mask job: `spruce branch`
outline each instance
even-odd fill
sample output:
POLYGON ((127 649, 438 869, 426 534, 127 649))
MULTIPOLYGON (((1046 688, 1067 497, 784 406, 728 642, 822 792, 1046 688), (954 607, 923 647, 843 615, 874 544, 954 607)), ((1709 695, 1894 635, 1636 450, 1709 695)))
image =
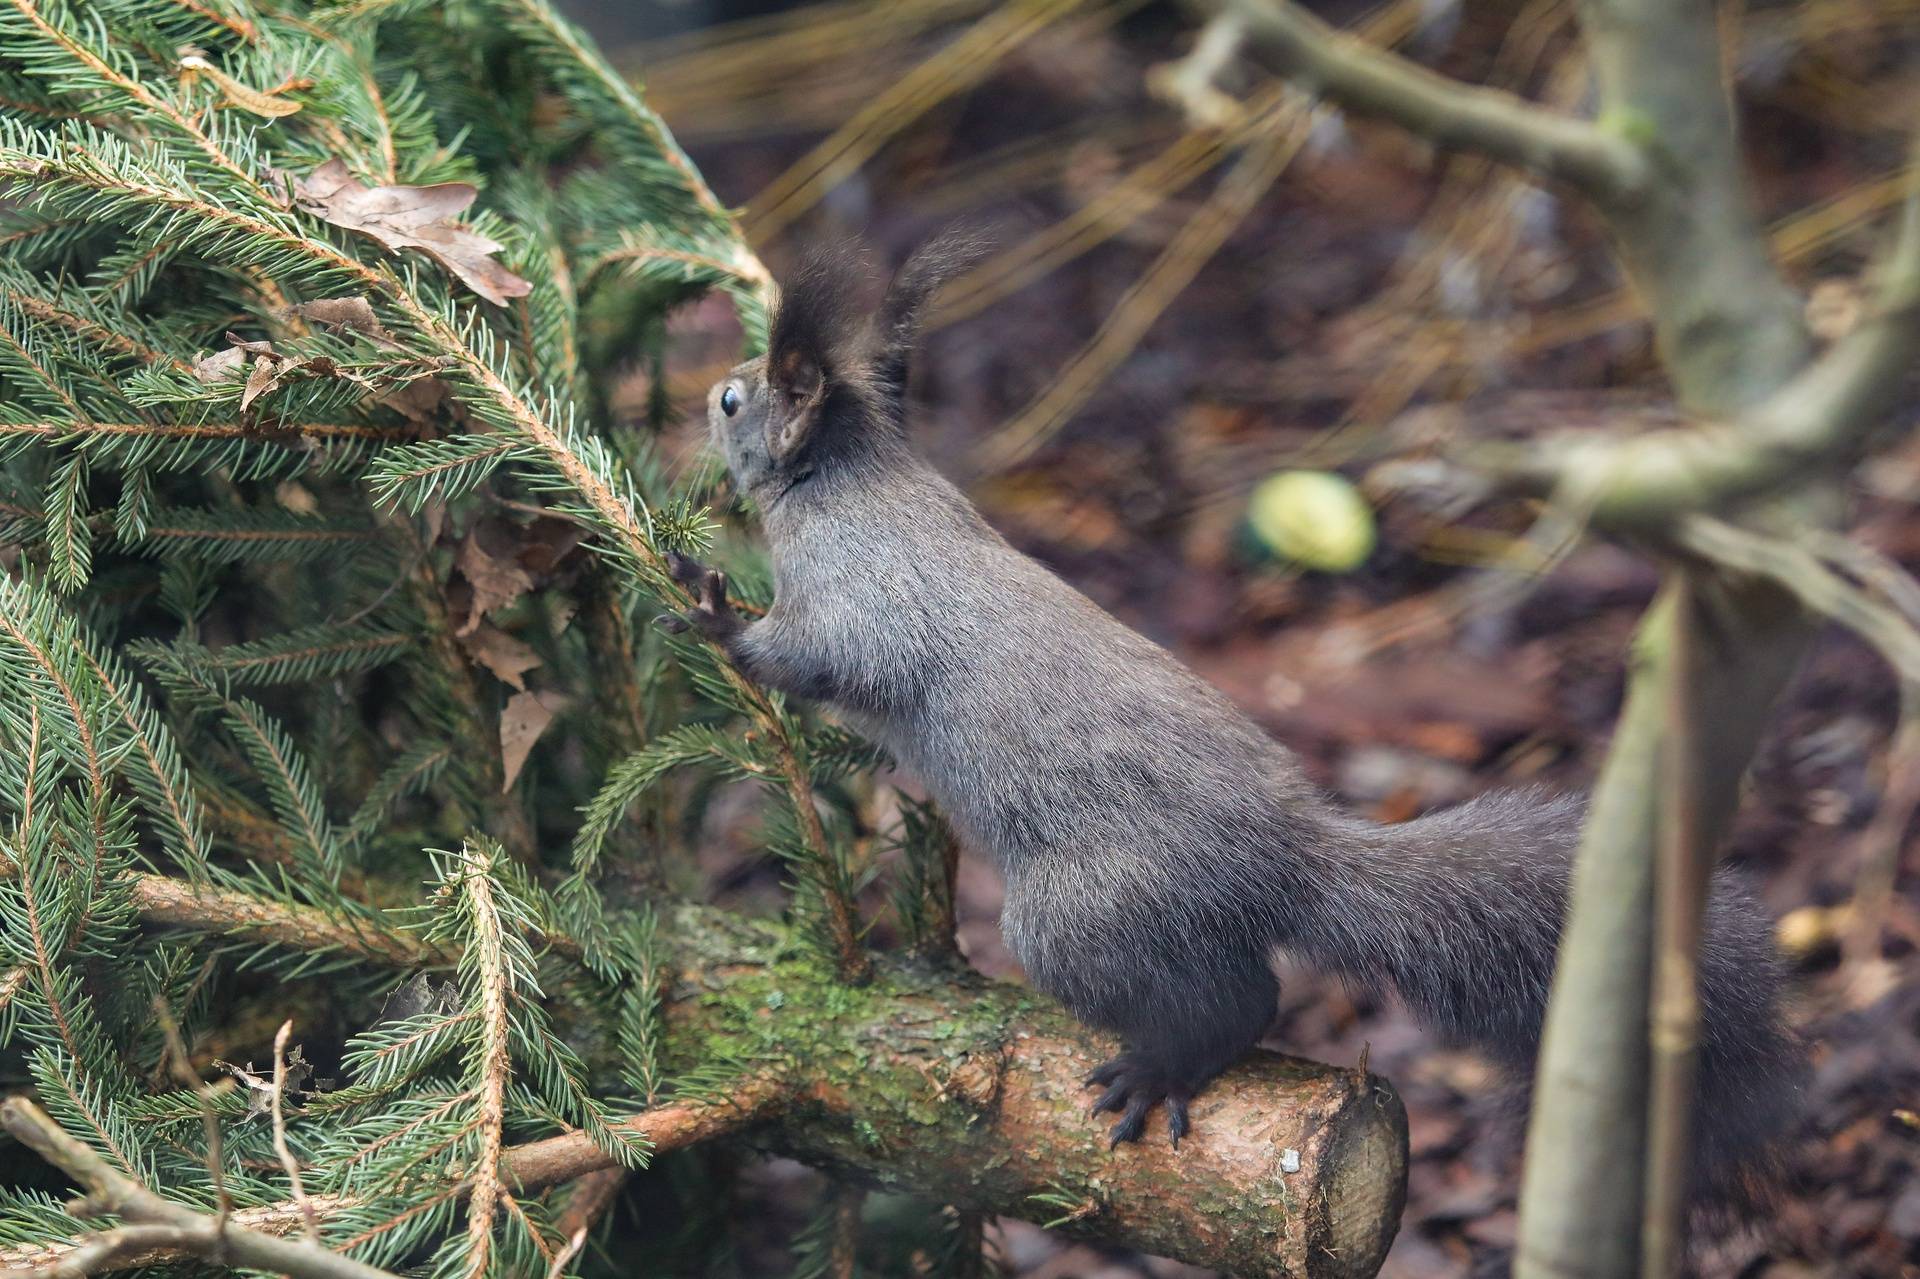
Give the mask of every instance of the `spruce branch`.
MULTIPOLYGON (((167 354, 133 336, 122 328, 109 326, 102 318, 88 315, 17 286, 0 284, 0 301, 15 308, 28 317, 43 324, 62 326, 114 354, 134 359, 146 364, 168 366, 181 373, 191 373, 191 363, 167 354)), ((77 224, 86 225, 85 219, 75 219, 77 224)))
POLYGON ((120 437, 149 437, 172 440, 246 440, 272 442, 292 442, 304 439, 364 443, 398 442, 411 439, 418 433, 410 428, 351 423, 294 422, 269 425, 232 422, 106 422, 80 419, 56 421, 0 422, 0 441, 12 436, 33 436, 52 442, 80 442, 92 439, 120 437))
MULTIPOLYGON (((455 385, 482 420, 529 444, 564 492, 584 503, 578 508, 601 535, 612 557, 629 575, 667 601, 685 604, 692 600, 665 572, 662 555, 637 512, 637 498, 615 476, 611 460, 597 441, 551 419, 549 412, 494 364, 484 328, 463 322, 427 302, 390 270, 373 268, 325 241, 299 233, 280 215, 270 219, 217 206, 186 189, 152 181, 127 182, 61 148, 45 146, 31 135, 9 153, 0 153, 0 174, 39 187, 66 185, 98 192, 187 217, 242 246, 256 259, 297 260, 381 297, 439 358, 453 360, 455 385)), ((785 720, 765 694, 727 664, 721 674, 771 745, 792 810, 811 857, 824 870, 833 859, 805 771, 785 720)), ((172 537, 184 537, 208 554, 236 557, 300 548, 302 553, 319 554, 328 542, 356 536, 350 531, 293 528, 199 529, 160 519, 149 525, 143 543, 150 549, 172 537)), ((827 894, 828 922, 840 964, 850 980, 860 980, 868 967, 851 904, 835 891, 827 894)))
MULTIPOLYGON (((85 1145, 71 1138, 29 1099, 14 1096, 0 1103, 0 1126, 45 1160, 72 1176, 87 1192, 74 1211, 83 1216, 116 1216, 129 1225, 80 1240, 53 1259, 52 1274, 83 1276, 136 1263, 137 1259, 157 1254, 195 1256, 211 1263, 288 1274, 300 1279, 392 1279, 386 1273, 308 1242, 288 1241, 165 1200, 109 1165, 85 1145)), ((38 1269, 7 1258, 11 1271, 38 1269)))
MULTIPOLYGON (((915 963, 890 963, 835 1016, 810 1029, 766 1016, 754 998, 710 997, 747 978, 756 992, 785 991, 791 998, 834 981, 814 961, 777 958, 797 953, 789 931, 682 908, 665 933, 667 961, 675 974, 665 1025, 670 1047, 730 1041, 751 1056, 774 1049, 777 1071, 749 1071, 708 1100, 678 1100, 614 1122, 656 1153, 754 1125, 763 1143, 803 1157, 861 1168, 962 1207, 1021 1216, 1036 1212, 1031 1195, 1089 1165, 1102 1168, 1103 1190, 1081 1229, 1155 1251, 1245 1273, 1343 1274, 1390 1238, 1400 1172, 1398 1103, 1380 1082, 1353 1072, 1268 1059, 1238 1067, 1211 1092, 1215 1139, 1179 1153, 1153 1147, 1118 1165, 1105 1155, 1104 1130, 1084 1122, 1082 1077, 1110 1047, 1025 990, 975 980, 960 988, 928 983, 915 963), (1245 1204, 1247 1230, 1224 1231, 1209 1204, 1245 1204), (1306 1163, 1282 1179, 1272 1164, 1281 1146, 1300 1150, 1306 1163), (1252 1226, 1279 1214, 1299 1227, 1279 1240, 1252 1226), (1178 1176, 1188 1193, 1171 1205, 1164 1194, 1165 1178, 1178 1176), (931 1037, 911 1028, 941 1026, 931 1037)), ((517 1196, 620 1163, 603 1138, 579 1130, 501 1151, 501 1185, 517 1196)), ((301 1228, 302 1213, 290 1204, 236 1210, 237 1226, 288 1233, 301 1228)), ((362 1220, 378 1207, 350 1195, 314 1194, 321 1221, 362 1220)), ((49 1249, 0 1250, 0 1265, 45 1264, 49 1249)), ((437 1193, 420 1188, 408 1199, 427 1212, 437 1193)), ((457 1198, 470 1187, 464 1180, 441 1192, 457 1198)))
MULTIPOLYGON (((673 1151, 728 1136, 764 1118, 789 1099, 791 1091, 767 1076, 747 1080, 726 1096, 672 1102, 622 1119, 621 1126, 659 1152, 673 1151)), ((501 1151, 501 1183, 521 1196, 619 1168, 599 1146, 579 1133, 514 1145, 501 1151)), ((291 1201, 237 1209, 232 1218, 232 1229, 270 1236, 286 1236, 304 1228, 307 1209, 291 1201)), ((53 1273, 84 1241, 72 1240, 49 1244, 0 1247, 0 1266, 8 1275, 53 1273)), ((156 1237, 144 1248, 129 1247, 116 1253, 112 1268, 130 1268, 184 1255, 196 1255, 189 1240, 156 1237)), ((353 1196, 309 1195, 306 1205, 323 1224, 343 1218, 365 1202, 353 1196)), ((471 1182, 456 1180, 435 1193, 422 1192, 422 1200, 436 1207, 459 1200, 470 1192, 471 1182)))
MULTIPOLYGON (((14 27, 26 39, 44 41, 69 59, 112 97, 122 99, 146 120, 165 124, 199 151, 204 160, 260 197, 268 192, 248 167, 236 159, 222 141, 202 126, 201 119, 218 119, 213 113, 189 112, 185 106, 148 87, 119 60, 101 52, 72 29, 75 24, 59 9, 54 18, 35 0, 7 0, 18 16, 14 27)), ((104 30, 96 25, 85 34, 97 37, 104 36, 104 30)))
POLYGON ((592 90, 590 98, 604 122, 624 126, 637 134, 638 145, 623 149, 622 156, 630 161, 649 154, 657 155, 671 171, 679 187, 708 218, 727 230, 737 246, 738 270, 753 279, 762 290, 771 287, 771 277, 733 230, 733 220, 657 114, 650 109, 627 79, 616 72, 571 23, 562 18, 547 0, 496 0, 497 6, 564 82, 592 90))
POLYGON ((449 967, 455 957, 408 934, 376 927, 363 916, 344 918, 317 907, 269 900, 237 889, 185 882, 158 875, 143 874, 132 877, 131 896, 141 918, 149 924, 179 927, 206 934, 258 941, 302 952, 345 954, 406 969, 449 967))
POLYGON ((213 1090, 193 1068, 190 1055, 178 1025, 164 999, 156 996, 153 1007, 156 1022, 162 1034, 163 1064, 194 1097, 201 1115, 206 1142, 206 1166, 216 1201, 216 1212, 213 1219, 213 1234, 221 1234, 231 1216, 233 1204, 226 1182, 225 1155, 220 1120, 213 1099, 213 1090))
POLYGON ((107 794, 106 775, 89 705, 82 700, 74 670, 66 661, 71 643, 56 648, 48 641, 55 635, 71 635, 73 626, 58 614, 52 598, 31 589, 23 580, 0 574, 0 635, 11 641, 57 693, 85 758, 96 835, 103 835, 107 794))
POLYGON ((131 784, 150 810, 158 814, 167 833, 162 840, 183 869, 196 879, 206 875, 211 853, 198 811, 198 804, 183 769, 176 746, 149 703, 144 689, 128 677, 113 655, 93 644, 90 639, 76 633, 71 642, 134 745, 141 768, 131 784))
POLYGON ((473 936, 462 962, 463 971, 471 964, 481 997, 479 1012, 479 1126, 481 1141, 477 1164, 472 1174, 468 1210, 466 1274, 472 1279, 482 1279, 488 1270, 496 1210, 506 1193, 499 1176, 506 1093, 512 1074, 509 1047, 508 1003, 510 980, 503 951, 503 926, 493 895, 492 869, 485 855, 470 844, 461 851, 458 885, 466 900, 473 936))

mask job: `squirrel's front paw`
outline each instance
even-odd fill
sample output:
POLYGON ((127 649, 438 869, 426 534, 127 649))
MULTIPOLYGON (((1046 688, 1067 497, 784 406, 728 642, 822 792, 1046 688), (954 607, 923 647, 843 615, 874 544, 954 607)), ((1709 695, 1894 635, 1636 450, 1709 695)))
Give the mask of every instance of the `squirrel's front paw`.
POLYGON ((667 613, 656 619, 658 625, 676 634, 694 630, 710 640, 725 643, 740 631, 742 623, 727 599, 727 580, 725 575, 675 551, 668 551, 665 565, 670 576, 694 595, 694 606, 683 613, 667 613))
POLYGON ((1142 1139, 1146 1118, 1155 1103, 1165 1102, 1171 1142, 1175 1149, 1190 1130, 1188 1107, 1194 1089, 1188 1082, 1139 1052, 1125 1051, 1089 1074, 1084 1083, 1107 1088, 1093 1104, 1090 1113, 1121 1112, 1121 1119, 1110 1129, 1111 1146, 1142 1139))

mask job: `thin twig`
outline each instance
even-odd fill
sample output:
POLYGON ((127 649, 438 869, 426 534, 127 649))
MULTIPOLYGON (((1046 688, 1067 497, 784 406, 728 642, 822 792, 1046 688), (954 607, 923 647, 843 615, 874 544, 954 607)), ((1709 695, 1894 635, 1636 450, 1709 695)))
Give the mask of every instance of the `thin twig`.
POLYGON ((863 1188, 838 1181, 831 1188, 832 1233, 825 1272, 828 1279, 855 1279, 858 1260, 858 1248, 861 1232, 861 1213, 867 1193, 863 1188))
POLYGON ((1241 104, 1218 86, 1217 81, 1239 55, 1246 38, 1246 21, 1241 14, 1228 10, 1215 14, 1201 30, 1192 48, 1184 57, 1149 68, 1145 79, 1150 92, 1183 110, 1189 128, 1221 129, 1229 126, 1241 116, 1241 104))
POLYGON ((305 1191, 298 1162, 293 1155, 287 1141, 284 1111, 284 1104, 287 1087, 287 1065, 286 1048, 294 1024, 289 1018, 277 1030, 273 1045, 274 1061, 271 1115, 274 1149, 289 1180, 290 1192, 304 1219, 308 1238, 317 1244, 320 1239, 318 1214, 305 1191))
POLYGON ((233 1211, 232 1202, 226 1187, 222 1135, 218 1114, 213 1101, 213 1090, 192 1067, 189 1053, 176 1021, 164 1000, 156 996, 152 1008, 164 1039, 166 1063, 173 1074, 195 1097, 202 1116, 207 1145, 206 1164, 216 1199, 215 1234, 222 1232, 233 1211))
POLYGON ((613 1167, 586 1174, 576 1181, 554 1226, 564 1243, 554 1257, 548 1272, 548 1279, 561 1279, 567 1266, 582 1250, 595 1225, 617 1199, 630 1174, 630 1170, 623 1167, 613 1167))
POLYGON ((1861 837, 1863 864, 1855 895, 1855 916, 1849 920, 1849 954, 1860 955, 1877 946, 1879 929, 1898 869, 1906 831, 1920 805, 1920 624, 1907 609, 1920 599, 1920 585, 1896 565, 1854 544, 1800 530, 1781 535, 1763 534, 1697 515, 1679 525, 1679 540, 1686 549, 1734 571, 1774 581, 1811 611, 1847 627, 1875 649, 1900 681, 1901 718, 1889 756, 1887 780, 1879 810, 1861 837), (1848 574, 1859 577, 1891 603, 1881 603, 1868 588, 1848 580, 1848 574))
POLYGON ((1064 425, 1106 377, 1134 351, 1153 324, 1215 254, 1281 176, 1308 136, 1301 110, 1282 110, 1268 127, 1269 132, 1253 141, 1233 170, 1123 298, 1092 340, 1073 357, 1061 374, 1010 421, 987 438, 976 451, 981 465, 1000 471, 1026 460, 1064 425))

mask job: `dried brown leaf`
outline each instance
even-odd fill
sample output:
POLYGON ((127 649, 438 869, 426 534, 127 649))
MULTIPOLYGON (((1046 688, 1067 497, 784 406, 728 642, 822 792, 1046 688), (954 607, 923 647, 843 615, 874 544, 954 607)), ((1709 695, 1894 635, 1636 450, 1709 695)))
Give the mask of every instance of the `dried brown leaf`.
POLYGON ((279 379, 280 362, 270 356, 256 356, 246 382, 240 401, 240 409, 244 414, 257 398, 274 387, 279 379))
POLYGON ((285 309, 319 325, 338 330, 348 330, 366 336, 383 349, 400 349, 380 321, 368 300, 360 295, 312 300, 285 309))
POLYGON ((483 298, 500 305, 530 292, 530 284, 491 258, 504 246, 451 220, 475 200, 477 189, 466 183, 443 183, 423 187, 401 186, 367 187, 352 176, 344 162, 335 158, 302 179, 283 174, 296 206, 334 225, 366 234, 392 249, 417 249, 434 258, 483 298))
POLYGON ((246 365, 248 353, 236 347, 232 347, 201 357, 193 362, 193 371, 200 380, 207 383, 215 383, 227 380, 246 365))
POLYGON ((462 545, 456 565, 472 588, 472 600, 467 618, 455 633, 463 637, 474 633, 487 615, 507 606, 534 587, 533 578, 518 563, 511 548, 496 556, 481 540, 490 526, 483 522, 470 530, 462 545))
POLYGON ((531 647, 512 635, 488 623, 482 622, 470 634, 461 636, 460 641, 472 659, 490 671, 503 682, 517 690, 525 691, 524 672, 542 666, 542 659, 531 647))
POLYGON ((499 725, 502 765, 502 792, 510 790, 535 744, 565 703, 557 695, 528 691, 513 694, 503 709, 499 725))
MULTIPOLYGON (((274 1089, 271 1072, 262 1074, 254 1070, 251 1063, 241 1066, 216 1058, 212 1064, 229 1075, 247 1091, 247 1107, 242 1120, 269 1115, 274 1089)), ((304 1045, 296 1045, 286 1060, 286 1093, 296 1094, 304 1090, 314 1066, 304 1059, 304 1045)))
POLYGON ((441 416, 441 411, 451 396, 451 387, 439 377, 425 377, 409 382, 381 397, 378 402, 399 412, 409 420, 422 425, 434 424, 441 416))

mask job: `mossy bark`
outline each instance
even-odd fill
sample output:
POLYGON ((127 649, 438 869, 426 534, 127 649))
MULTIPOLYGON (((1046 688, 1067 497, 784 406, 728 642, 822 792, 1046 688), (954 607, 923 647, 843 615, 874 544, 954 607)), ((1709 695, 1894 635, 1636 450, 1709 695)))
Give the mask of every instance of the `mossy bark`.
POLYGON ((1056 1223, 1073 1233, 1246 1276, 1369 1276, 1375 1273, 1396 1230, 1405 1192, 1405 1112, 1391 1086, 1374 1075, 1262 1052, 1239 1064, 1195 1100, 1195 1134, 1174 1151, 1157 1119, 1143 1143, 1108 1149, 1105 1123, 1088 1115, 1083 1077, 1116 1048, 1034 993, 934 961, 882 958, 872 982, 857 989, 835 982, 825 961, 795 951, 785 931, 687 907, 662 932, 677 972, 667 999, 668 1057, 690 1064, 734 1056, 759 1061, 795 1084, 792 1099, 745 1133, 744 1140, 867 1184, 912 1192, 970 1210, 1056 1223))

